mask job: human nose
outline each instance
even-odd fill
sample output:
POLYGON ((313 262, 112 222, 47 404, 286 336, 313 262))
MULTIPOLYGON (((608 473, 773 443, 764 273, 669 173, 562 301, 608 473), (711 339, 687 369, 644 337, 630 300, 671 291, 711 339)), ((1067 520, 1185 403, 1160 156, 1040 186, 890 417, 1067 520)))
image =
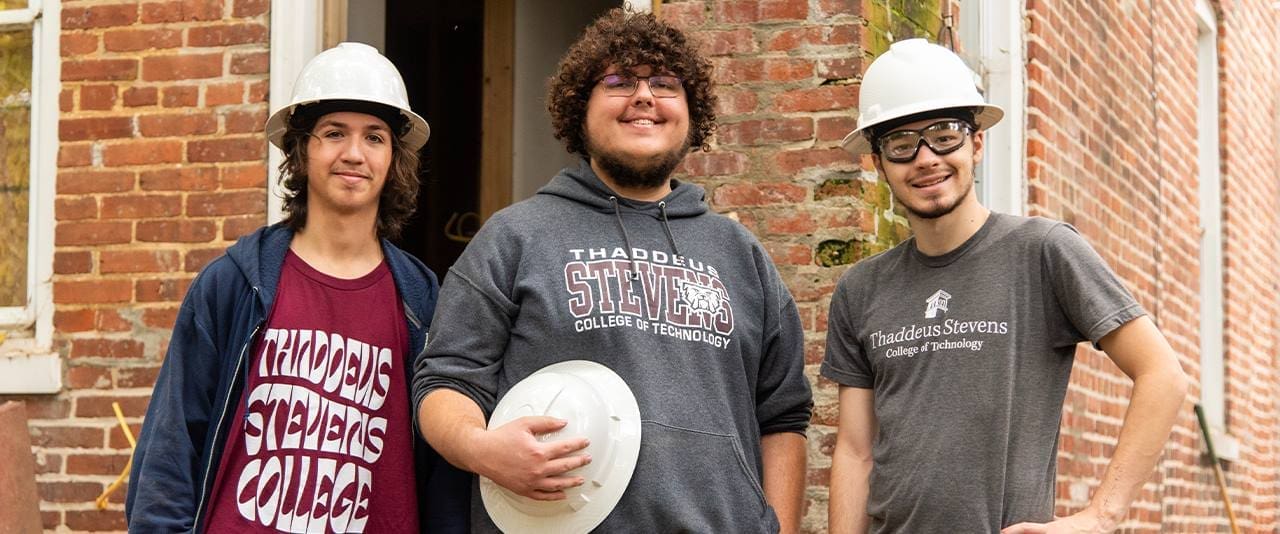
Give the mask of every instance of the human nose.
POLYGON ((929 143, 922 138, 918 143, 917 148, 917 152, 913 162, 917 167, 931 167, 938 164, 941 160, 941 156, 938 155, 929 144, 929 143))
POLYGON ((350 136, 343 140, 343 145, 340 154, 344 161, 356 163, 363 162, 365 158, 363 146, 359 139, 354 136, 350 136))
POLYGON ((643 103, 652 104, 655 97, 653 95, 647 79, 641 78, 636 81, 637 84, 635 92, 632 96, 632 104, 637 105, 643 103))

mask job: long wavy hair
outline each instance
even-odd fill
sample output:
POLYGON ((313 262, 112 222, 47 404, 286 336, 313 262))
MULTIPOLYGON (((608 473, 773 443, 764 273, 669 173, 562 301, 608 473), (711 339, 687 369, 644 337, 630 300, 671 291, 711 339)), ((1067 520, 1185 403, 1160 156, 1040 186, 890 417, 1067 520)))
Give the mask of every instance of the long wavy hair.
POLYGON ((565 142, 568 152, 586 155, 585 129, 587 104, 595 84, 611 64, 625 70, 646 65, 658 72, 668 72, 680 78, 686 93, 690 116, 689 146, 709 150, 708 141, 716 126, 715 108, 717 100, 713 90, 712 66, 680 30, 658 20, 651 13, 634 13, 615 7, 588 26, 581 38, 570 47, 561 60, 556 73, 550 80, 547 100, 555 137, 565 142))
MULTIPOLYGON (((378 238, 395 239, 417 208, 419 155, 416 151, 408 150, 400 136, 392 134, 392 159, 387 178, 380 193, 376 231, 378 238)), ((295 112, 288 122, 288 128, 283 138, 285 159, 280 165, 281 182, 284 189, 284 223, 297 232, 306 226, 308 206, 307 184, 308 138, 320 116, 295 112)))

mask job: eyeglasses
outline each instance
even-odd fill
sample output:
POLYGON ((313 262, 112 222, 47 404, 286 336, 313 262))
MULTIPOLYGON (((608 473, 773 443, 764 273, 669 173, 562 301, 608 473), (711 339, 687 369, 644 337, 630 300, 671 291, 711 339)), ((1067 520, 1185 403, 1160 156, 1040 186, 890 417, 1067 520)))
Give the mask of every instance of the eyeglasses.
POLYGON ((632 96, 637 91, 640 81, 644 81, 648 84, 649 90, 654 97, 665 98, 671 98, 679 96, 682 90, 682 82, 680 78, 668 75, 654 75, 646 77, 638 77, 628 74, 617 73, 605 75, 598 82, 603 86, 604 94, 608 96, 625 97, 632 96))
POLYGON ((914 160, 922 143, 937 155, 944 155, 955 151, 963 146, 965 139, 973 130, 973 126, 962 120, 945 120, 937 122, 918 130, 897 130, 879 137, 876 141, 880 154, 888 160, 895 163, 908 163, 914 160))

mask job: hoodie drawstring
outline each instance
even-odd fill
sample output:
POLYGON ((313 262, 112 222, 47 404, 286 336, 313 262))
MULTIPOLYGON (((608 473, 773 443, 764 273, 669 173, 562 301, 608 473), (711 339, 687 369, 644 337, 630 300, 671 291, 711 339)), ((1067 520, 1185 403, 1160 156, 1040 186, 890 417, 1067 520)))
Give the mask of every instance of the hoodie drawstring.
POLYGON ((615 216, 619 227, 623 235, 625 248, 624 253, 627 259, 629 267, 628 269, 629 275, 632 279, 639 279, 639 274, 635 267, 635 263, 630 254, 632 247, 624 224, 621 216, 619 203, 616 196, 610 196, 609 199, 614 209, 615 216))
POLYGON ((665 207, 666 206, 665 201, 660 201, 658 205, 660 209, 662 225, 666 235, 674 253, 678 256, 682 256, 677 246, 670 228, 667 213, 665 207))

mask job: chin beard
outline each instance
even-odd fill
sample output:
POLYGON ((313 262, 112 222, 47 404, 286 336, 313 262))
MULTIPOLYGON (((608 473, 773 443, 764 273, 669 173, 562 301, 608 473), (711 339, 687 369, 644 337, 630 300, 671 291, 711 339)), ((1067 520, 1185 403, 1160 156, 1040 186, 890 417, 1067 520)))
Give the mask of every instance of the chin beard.
POLYGON ((653 189, 663 186, 691 148, 687 141, 679 148, 647 158, 634 158, 611 152, 599 150, 588 141, 587 150, 589 156, 618 186, 634 189, 653 189))

